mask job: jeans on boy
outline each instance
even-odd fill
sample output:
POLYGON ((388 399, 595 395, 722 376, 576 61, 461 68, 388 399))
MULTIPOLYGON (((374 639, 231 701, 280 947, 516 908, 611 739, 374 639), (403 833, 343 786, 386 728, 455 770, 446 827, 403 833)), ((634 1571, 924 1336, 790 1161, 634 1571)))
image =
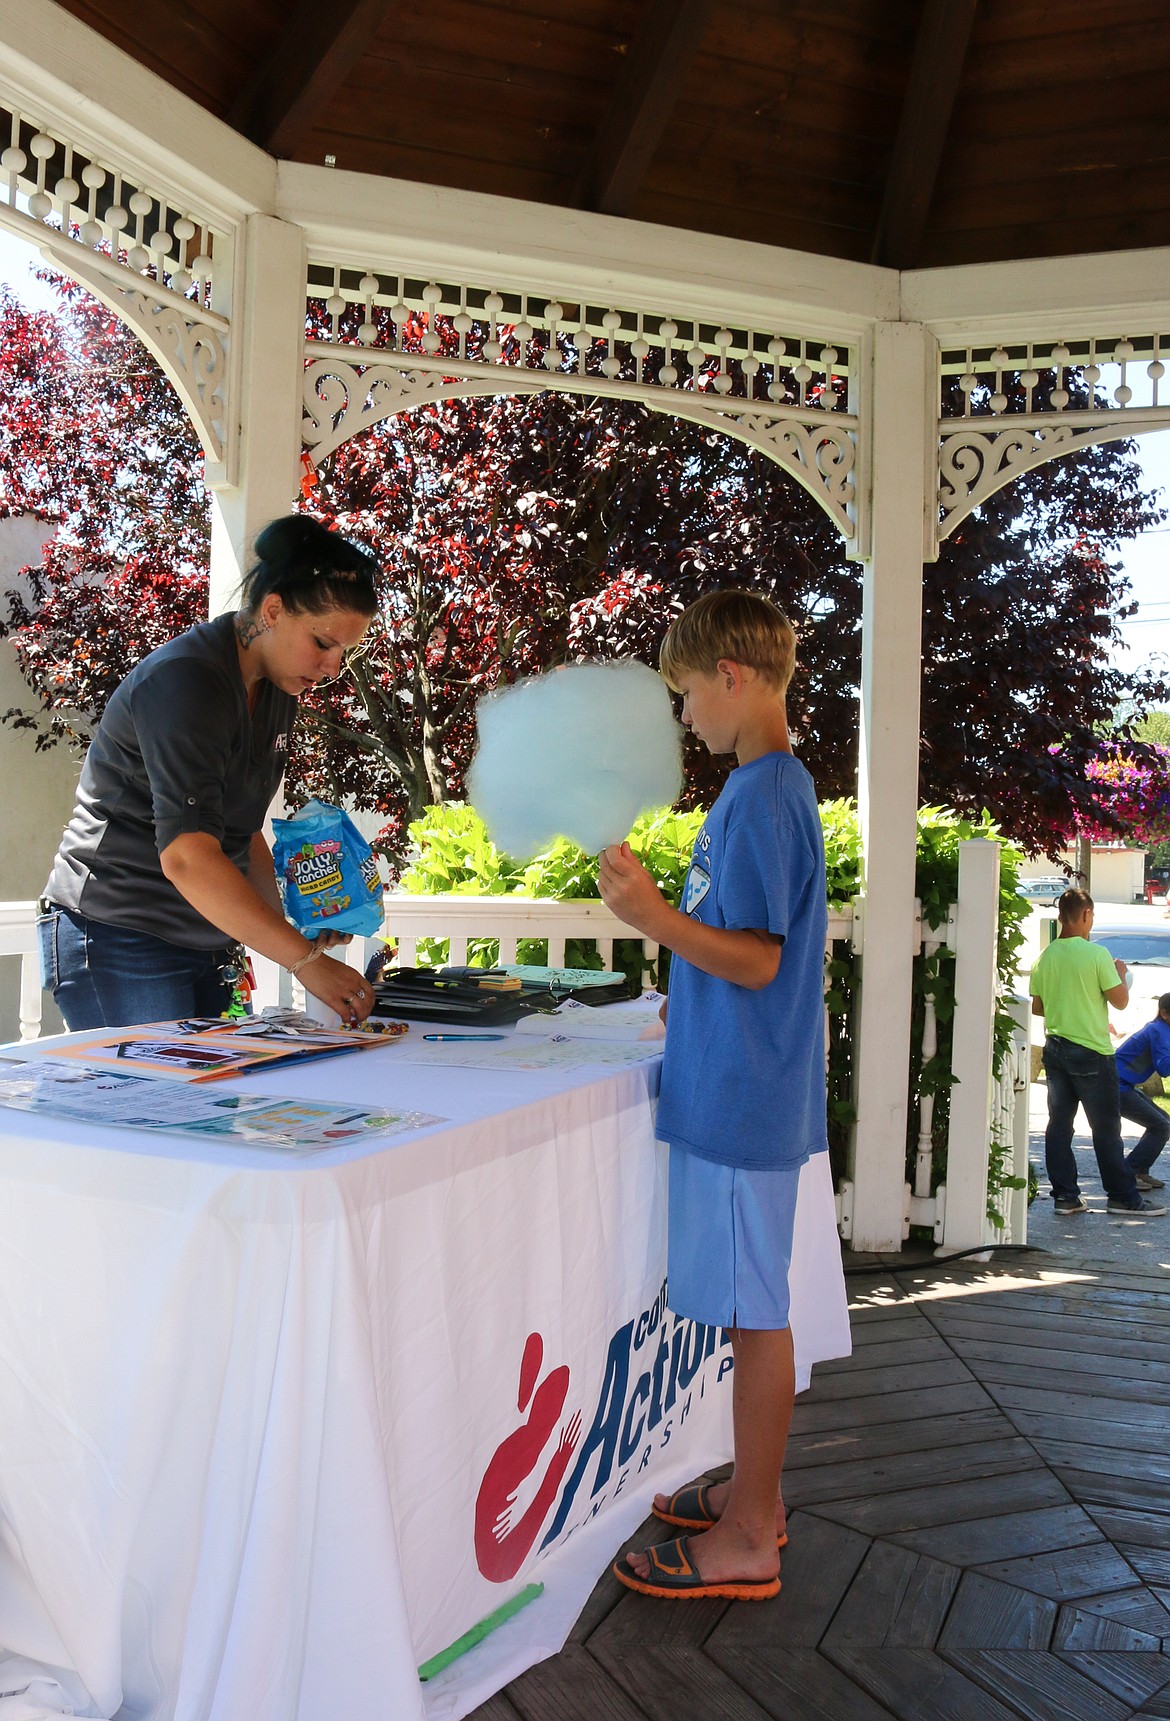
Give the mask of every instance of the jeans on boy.
POLYGON ((1135 1209, 1141 1201, 1133 1170, 1126 1160, 1120 1128, 1120 1093, 1115 1058, 1054 1035, 1047 1036, 1042 1062, 1046 1071, 1049 1120, 1045 1136, 1046 1167, 1055 1201, 1074 1200, 1078 1194, 1077 1168, 1072 1142, 1078 1105, 1085 1107, 1102 1184, 1107 1196, 1135 1209))
POLYGON ((1143 1126, 1144 1133, 1127 1156, 1126 1163, 1134 1174, 1148 1173, 1170 1137, 1170 1117, 1137 1088, 1123 1085, 1120 1090, 1120 1112, 1122 1117, 1143 1126))

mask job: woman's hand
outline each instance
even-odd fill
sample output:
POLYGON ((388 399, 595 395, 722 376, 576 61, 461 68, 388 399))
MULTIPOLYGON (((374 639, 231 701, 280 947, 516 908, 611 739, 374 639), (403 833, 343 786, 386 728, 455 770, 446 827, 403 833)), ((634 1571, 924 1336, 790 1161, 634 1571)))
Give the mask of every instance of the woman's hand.
POLYGON ((315 941, 321 949, 333 948, 338 945, 348 945, 352 940, 352 934, 338 932, 334 930, 322 930, 315 935, 315 941))
MULTIPOLYGON (((359 972, 327 954, 315 954, 309 962, 306 935, 296 930, 268 898, 269 887, 275 897, 270 858, 265 868, 267 848, 259 838, 253 841, 252 856, 261 890, 227 858, 217 838, 203 831, 181 834, 159 854, 163 873, 189 903, 229 939, 238 941, 291 971, 295 966, 303 987, 351 1024, 365 1019, 373 1005, 372 989, 359 972)), ((319 952, 350 942, 348 935, 325 929, 311 942, 319 952)))
MULTIPOLYGON (((306 963, 297 976, 305 989, 352 1026, 364 1021, 371 1011, 374 1001, 373 989, 357 970, 326 954, 321 954, 306 963)), ((323 947, 325 939, 320 937, 318 944, 323 947)))

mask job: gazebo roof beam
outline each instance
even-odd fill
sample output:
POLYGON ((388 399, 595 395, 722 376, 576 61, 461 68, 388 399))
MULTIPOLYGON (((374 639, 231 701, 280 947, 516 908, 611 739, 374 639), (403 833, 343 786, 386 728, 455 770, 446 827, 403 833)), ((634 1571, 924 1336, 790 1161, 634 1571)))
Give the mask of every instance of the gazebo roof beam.
POLYGON ((885 187, 871 261, 903 270, 913 267, 917 261, 979 0, 925 0, 885 187))
POLYGON ((389 0, 334 0, 331 6, 322 10, 318 0, 300 0, 269 57, 257 70, 251 71, 227 118, 230 124, 276 156, 291 156, 366 49, 389 8, 389 0))
POLYGON ((653 0, 642 26, 626 58, 607 110, 593 138, 589 153, 576 185, 573 200, 578 206, 614 215, 628 214, 668 123, 693 60, 704 37, 714 9, 715 0, 653 0))
POLYGON ((988 336, 996 340, 1062 338, 1077 333, 1138 333, 1165 326, 1170 314, 1170 247, 1111 252, 907 271, 900 276, 900 317, 907 321, 928 323, 943 344, 964 345, 988 336))
POLYGON ((859 339, 873 319, 897 319, 898 276, 866 264, 583 211, 295 162, 279 163, 275 215, 304 228, 311 253, 342 265, 458 281, 504 282, 521 291, 555 297, 573 284, 596 303, 658 306, 681 318, 710 317, 714 308, 748 328, 799 326, 811 337, 859 339))

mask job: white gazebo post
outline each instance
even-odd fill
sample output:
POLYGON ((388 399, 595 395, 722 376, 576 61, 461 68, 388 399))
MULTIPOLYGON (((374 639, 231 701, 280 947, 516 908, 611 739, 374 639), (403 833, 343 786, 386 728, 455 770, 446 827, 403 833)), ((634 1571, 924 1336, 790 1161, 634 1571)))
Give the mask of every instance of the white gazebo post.
POLYGON ((870 379, 870 447, 871 551, 864 569, 861 727, 859 793, 865 871, 861 1001, 856 1072, 858 1115, 852 1168, 852 1247, 856 1250, 900 1250, 903 1235, 913 957, 916 949, 915 862, 919 762, 922 566, 933 553, 932 508, 937 457, 937 349, 931 333, 920 324, 880 322, 874 325, 870 379))
MULTIPOLYGON (((239 405, 239 452, 237 482, 230 484, 209 475, 212 503, 209 616, 234 608, 256 535, 268 521, 290 512, 297 492, 303 407, 306 246, 302 227, 263 213, 247 215, 237 241, 233 285, 233 398, 239 405)), ((294 1002, 290 980, 274 961, 253 953, 258 1008, 265 1004, 294 1002)), ((264 827, 271 841, 270 819, 285 815, 283 793, 279 790, 264 827)))
POLYGON ((209 612, 213 616, 233 606, 255 534, 271 519, 290 512, 297 492, 303 391, 305 243, 301 227, 258 212, 247 217, 239 238, 233 283, 232 356, 232 395, 240 411, 239 470, 235 483, 209 478, 213 496, 209 612))

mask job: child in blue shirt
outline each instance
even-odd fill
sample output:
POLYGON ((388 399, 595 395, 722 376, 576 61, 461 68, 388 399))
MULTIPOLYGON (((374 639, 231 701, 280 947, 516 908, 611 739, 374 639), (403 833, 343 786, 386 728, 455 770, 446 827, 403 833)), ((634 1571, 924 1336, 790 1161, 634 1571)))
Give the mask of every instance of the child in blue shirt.
POLYGON ((1170 1136, 1170 1116, 1138 1089, 1155 1073, 1163 1077, 1170 1075, 1170 993, 1164 993, 1158 1000, 1158 1010, 1152 1020, 1124 1041, 1115 1054, 1120 1093, 1120 1111, 1122 1116, 1143 1126, 1144 1133, 1126 1157, 1126 1162, 1134 1174, 1139 1190, 1159 1190, 1165 1183, 1151 1175, 1151 1169, 1170 1136))
POLYGON ((780 1479, 794 1396, 793 1348, 788 1322, 788 1269, 800 1168, 809 1155, 827 1148, 823 990, 827 911, 822 837, 813 780, 791 752, 785 698, 796 655, 794 633, 780 610, 757 594, 723 590, 703 597, 674 621, 661 648, 660 673, 683 700, 681 721, 716 754, 735 753, 737 765, 698 835, 680 909, 671 908, 626 843, 604 851, 600 871, 601 896, 620 918, 672 952, 658 1136, 669 1143, 668 1298, 676 1314, 730 1329, 735 1360, 733 1394, 734 1471, 730 1482, 655 1498, 656 1515, 694 1533, 629 1556, 614 1572, 626 1586, 648 1594, 764 1599, 779 1590, 779 1549, 786 1541, 780 1479))

